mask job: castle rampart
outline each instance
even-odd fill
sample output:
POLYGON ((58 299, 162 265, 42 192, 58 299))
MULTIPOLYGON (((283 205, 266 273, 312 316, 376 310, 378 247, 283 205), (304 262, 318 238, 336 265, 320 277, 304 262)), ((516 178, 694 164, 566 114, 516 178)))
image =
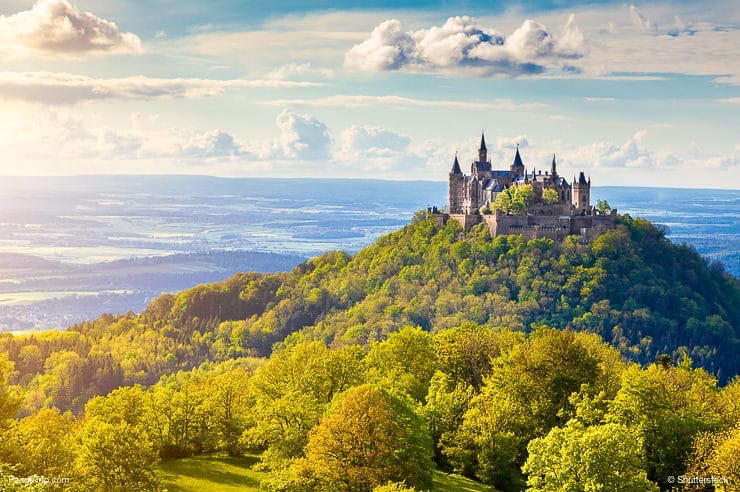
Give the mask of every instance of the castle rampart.
POLYGON ((525 169, 518 147, 512 165, 506 170, 493 170, 491 161, 487 159, 487 151, 484 137, 482 136, 477 160, 471 164, 471 175, 464 175, 456 155, 449 177, 449 198, 448 213, 440 213, 435 209, 432 213, 442 225, 452 218, 466 230, 482 222, 486 223, 492 236, 512 234, 522 234, 529 239, 546 237, 561 243, 569 234, 590 237, 614 228, 617 213, 615 209, 606 215, 600 214, 590 203, 590 193, 591 181, 582 173, 570 183, 558 174, 554 155, 549 172, 529 172, 525 169), (482 213, 497 207, 496 198, 500 193, 510 193, 512 187, 531 185, 532 201, 522 213, 505 213, 498 209, 491 213, 482 213), (544 199, 546 189, 551 197, 555 196, 556 203, 546 203, 544 199))

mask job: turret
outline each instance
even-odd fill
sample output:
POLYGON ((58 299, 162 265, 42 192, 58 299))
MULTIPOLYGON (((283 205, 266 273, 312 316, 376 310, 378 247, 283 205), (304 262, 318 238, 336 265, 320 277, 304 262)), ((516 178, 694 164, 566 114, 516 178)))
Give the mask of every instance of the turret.
POLYGON ((458 159, 457 153, 456 153, 452 168, 450 174, 453 175, 458 174, 462 174, 458 159))
POLYGON ((519 152, 518 143, 517 145, 515 156, 510 168, 510 171, 514 172, 516 176, 517 175, 522 175, 524 171, 524 166, 519 152))
POLYGON ((584 172, 581 171, 577 181, 574 176, 573 185, 573 205, 578 212, 586 213, 590 213, 590 177, 587 182, 584 172))
POLYGON ((553 158, 551 166, 551 174, 553 177, 553 182, 554 182, 556 177, 557 177, 556 165, 556 161, 555 154, 553 154, 553 158))
POLYGON ((462 213, 463 198, 464 192, 464 176, 461 170, 458 159, 456 154, 449 176, 448 203, 448 209, 449 213, 454 214, 462 213))
POLYGON ((478 151, 479 162, 487 162, 487 149, 483 132, 482 131, 480 147, 478 151))

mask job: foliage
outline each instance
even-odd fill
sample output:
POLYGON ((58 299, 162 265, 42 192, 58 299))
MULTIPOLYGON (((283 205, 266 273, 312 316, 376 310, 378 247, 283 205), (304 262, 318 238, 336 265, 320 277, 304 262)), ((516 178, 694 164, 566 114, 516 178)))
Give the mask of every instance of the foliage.
MULTIPOLYGON (((716 477, 727 481, 727 483, 719 483, 715 490, 730 490, 733 484, 740 483, 740 426, 728 431, 710 432, 699 433, 694 440, 692 453, 686 475, 694 477, 716 477)), ((687 488, 691 490, 703 490, 703 486, 691 484, 687 488)))
POLYGON ((611 404, 606 420, 639 429, 644 445, 647 477, 664 487, 670 487, 666 477, 685 474, 695 438, 701 433, 715 431, 722 428, 722 419, 718 412, 719 407, 716 380, 700 369, 693 369, 686 360, 681 366, 667 368, 654 364, 644 370, 634 366, 624 372, 622 386, 611 404))
POLYGON ((308 441, 308 433, 318 422, 329 404, 336 395, 359 383, 364 369, 362 361, 364 353, 355 347, 330 352, 322 343, 314 342, 289 346, 276 354, 263 366, 258 369, 251 380, 250 389, 254 399, 252 411, 254 425, 245 432, 247 444, 255 448, 265 448, 262 459, 272 470, 279 470, 289 465, 290 461, 301 456, 308 441))
POLYGON ((565 423, 567 416, 574 413, 569 397, 586 386, 590 392, 605 391, 616 392, 612 382, 618 380, 621 368, 614 350, 606 346, 592 335, 541 328, 532 334, 529 339, 515 346, 492 361, 492 369, 480 393, 472 399, 458 429, 447 436, 443 451, 457 471, 468 475, 473 474, 486 483, 491 483, 502 489, 516 488, 524 481, 519 470, 526 458, 527 443, 532 439, 546 435, 551 428, 565 423))
POLYGON ((553 189, 549 188, 544 188, 542 198, 543 203, 548 204, 554 204, 559 202, 559 195, 557 191, 553 189))
POLYGON ((432 336, 418 328, 407 327, 396 333, 390 335, 384 342, 373 344, 365 360, 368 368, 367 380, 408 396, 416 402, 423 402, 428 392, 430 380, 436 368, 436 355, 432 336))
POLYGON ((596 207, 597 211, 603 215, 609 215, 612 209, 606 200, 597 200, 596 207))
POLYGON ((87 420, 81 432, 81 443, 78 464, 83 475, 86 487, 91 490, 110 490, 115 491, 138 490, 158 490, 159 478, 156 469, 157 456, 152 444, 144 430, 139 427, 123 422, 113 424, 94 418, 87 420))
POLYGON ((501 192, 497 194, 495 201, 491 204, 491 208, 495 210, 499 210, 505 213, 520 214, 524 212, 531 204, 533 200, 533 193, 531 185, 523 185, 521 186, 512 186, 508 187, 501 192))
POLYGON ((409 486, 427 489, 431 487, 433 467, 431 441, 425 424, 404 401, 373 385, 363 385, 351 389, 337 401, 329 413, 310 433, 304 459, 295 463, 294 468, 298 480, 313 488, 339 490, 371 490, 388 482, 403 482, 409 486))
POLYGON ((645 472, 642 468, 643 452, 641 439, 634 430, 619 424, 609 424, 586 427, 576 420, 571 420, 562 428, 553 428, 545 437, 532 440, 528 446, 529 457, 522 470, 528 475, 528 490, 532 492, 579 491, 616 491, 628 490, 636 492, 641 491, 657 491, 658 487, 648 480, 645 472))
POLYGON ((8 359, 6 354, 0 352, 0 430, 3 427, 4 421, 15 416, 20 406, 21 402, 19 395, 8 383, 13 371, 14 365, 12 361, 8 359))
MULTIPOLYGON (((616 229, 586 242, 572 236, 559 245, 548 239, 528 240, 521 236, 491 237, 484 224, 464 232, 454 220, 443 226, 420 215, 415 222, 352 256, 336 251, 310 260, 288 273, 271 275, 247 274, 155 299, 143 314, 106 315, 68 330, 16 337, 0 333, 0 470, 5 474, 72 475, 89 489, 127 486, 138 490, 158 487, 158 460, 220 452, 236 456, 250 450, 261 453, 261 465, 270 469, 264 486, 286 489, 317 485, 332 473, 323 464, 327 449, 343 445, 337 437, 373 432, 417 437, 397 440, 425 449, 420 468, 377 478, 373 486, 407 481, 407 473, 428 487, 427 462, 433 451, 438 466, 509 489, 550 486, 545 469, 554 462, 573 470, 554 444, 565 438, 572 454, 591 464, 578 473, 596 473, 609 458, 625 465, 622 470, 636 488, 649 487, 644 477, 666 489, 665 477, 691 471, 734 473, 740 410, 740 378, 719 389, 739 371, 740 288, 737 280, 708 265, 693 250, 667 242, 662 231, 643 220, 620 216, 616 229), (373 429, 358 424, 361 412, 373 407, 379 415, 402 415, 373 429), (631 438, 628 446, 611 443, 612 434, 631 438), (131 482, 119 482, 132 469, 131 482)), ((379 469, 397 469, 380 459, 368 463, 379 469)))

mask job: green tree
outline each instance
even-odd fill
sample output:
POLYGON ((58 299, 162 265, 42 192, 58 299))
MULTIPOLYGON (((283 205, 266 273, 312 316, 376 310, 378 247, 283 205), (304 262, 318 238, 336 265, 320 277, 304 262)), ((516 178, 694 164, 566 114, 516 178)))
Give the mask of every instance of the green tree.
POLYGON ((75 440, 76 422, 73 416, 68 412, 63 415, 55 409, 42 409, 37 413, 19 420, 4 436, 5 445, 10 445, 13 451, 12 458, 16 474, 24 477, 35 475, 42 477, 65 477, 74 480, 74 468, 76 453, 76 444, 75 440))
POLYGON ((240 438, 246 427, 248 407, 248 397, 245 390, 248 379, 248 372, 243 368, 237 367, 220 374, 213 375, 200 384, 209 392, 204 403, 205 412, 212 423, 211 427, 217 432, 219 449, 226 451, 233 457, 241 453, 240 438))
POLYGON ((610 407, 606 418, 607 422, 620 424, 639 429, 644 446, 648 478, 665 488, 670 488, 667 477, 685 474, 695 437, 702 432, 712 432, 721 429, 722 417, 719 413, 719 393, 716 387, 716 380, 701 369, 692 369, 685 359, 679 366, 665 368, 655 363, 644 370, 634 365, 623 374, 621 387, 610 407))
POLYGON ((491 208, 507 213, 521 214, 532 204, 533 196, 532 185, 524 185, 520 186, 510 186, 503 191, 497 194, 495 201, 492 203, 491 208))
MULTIPOLYGON (((740 481, 740 426, 728 431, 710 433, 706 432, 697 435, 693 444, 693 450, 686 474, 690 476, 715 477, 727 480, 727 483, 719 483, 715 486, 715 490, 722 492, 733 490, 740 481)), ((705 490, 705 486, 689 484, 687 490, 705 490)))
POLYGON ((431 378, 436 368, 436 356, 433 337, 428 333, 418 328, 405 327, 400 332, 391 334, 387 340, 372 345, 366 359, 368 370, 367 380, 376 383, 400 393, 408 395, 418 402, 423 402, 428 390, 431 378))
POLYGON ((604 215, 608 215, 611 211, 612 210, 610 206, 606 200, 597 200, 596 207, 597 211, 601 214, 604 215))
POLYGON ((557 191, 546 187, 543 191, 542 201, 546 204, 554 204, 559 202, 559 195, 557 191))
POLYGON ((528 458, 522 469, 528 477, 527 482, 529 492, 588 492, 592 491, 617 492, 627 490, 635 492, 644 491, 659 491, 658 487, 649 481, 642 466, 644 462, 642 444, 639 432, 619 424, 609 424, 586 427, 578 420, 571 420, 563 428, 555 427, 545 437, 533 439, 528 445, 528 458))
POLYGON ((364 373, 363 350, 359 347, 350 347, 338 350, 329 350, 321 342, 310 342, 286 347, 273 355, 267 363, 258 369, 249 381, 249 390, 255 402, 251 414, 253 425, 244 434, 245 445, 266 450, 262 455, 262 461, 276 472, 289 466, 291 461, 303 455, 303 450, 308 441, 308 433, 319 421, 326 408, 335 396, 360 382, 364 373))
POLYGON ((458 472, 468 475, 474 475, 485 482, 506 490, 515 490, 523 484, 520 469, 526 459, 526 447, 529 440, 546 435, 551 428, 564 424, 575 411, 570 395, 580 392, 585 384, 593 395, 601 391, 616 392, 621 366, 618 353, 591 334, 555 330, 543 327, 538 329, 523 343, 517 345, 492 361, 492 370, 480 394, 471 401, 462 424, 447 442, 443 442, 443 451, 458 472))
POLYGON ((16 390, 8 384, 9 379, 13 372, 14 366, 13 362, 8 359, 7 354, 0 353, 0 429, 2 429, 5 420, 9 419, 15 416, 22 402, 20 396, 16 390))
POLYGON ((404 401, 373 385, 364 385, 351 389, 336 402, 327 416, 311 431, 306 449, 306 458, 295 463, 295 475, 312 487, 342 491, 371 490, 388 482, 403 482, 407 485, 425 490, 431 488, 433 467, 430 436, 423 420, 415 414, 404 401))
POLYGON ((158 456, 150 439, 142 428, 123 422, 112 424, 96 418, 88 418, 85 422, 80 434, 80 447, 78 462, 86 489, 95 490, 128 491, 132 490, 151 491, 158 490, 159 478, 157 470, 158 456))

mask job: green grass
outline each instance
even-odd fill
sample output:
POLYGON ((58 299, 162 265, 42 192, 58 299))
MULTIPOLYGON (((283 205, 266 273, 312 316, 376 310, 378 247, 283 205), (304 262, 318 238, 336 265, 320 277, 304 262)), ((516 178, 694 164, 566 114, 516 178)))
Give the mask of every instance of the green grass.
POLYGON ((161 486, 169 492, 191 492, 208 491, 217 492, 255 491, 259 491, 259 482, 267 476, 266 472, 252 470, 253 465, 260 461, 258 456, 233 457, 223 456, 200 456, 161 463, 159 468, 163 478, 161 486))
MULTIPOLYGON (((231 457, 210 455, 163 462, 159 467, 163 479, 162 484, 163 488, 169 492, 191 492, 210 491, 214 492, 259 491, 259 482, 267 476, 266 472, 256 471, 251 468, 260 461, 258 456, 231 457)), ((492 488, 454 474, 447 474, 438 470, 434 472, 434 491, 455 492, 492 492, 492 488)))
POLYGON ((494 491, 493 487, 482 484, 455 474, 448 474, 439 470, 435 470, 433 478, 433 491, 456 492, 492 492, 494 491))

